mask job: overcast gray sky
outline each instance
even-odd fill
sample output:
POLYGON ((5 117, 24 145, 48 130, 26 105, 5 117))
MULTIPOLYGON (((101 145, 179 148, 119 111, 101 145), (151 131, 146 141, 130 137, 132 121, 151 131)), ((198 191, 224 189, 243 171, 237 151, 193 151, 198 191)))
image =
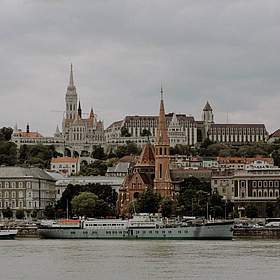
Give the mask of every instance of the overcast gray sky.
POLYGON ((112 121, 118 120, 129 114, 157 114, 159 107, 159 89, 162 80, 165 92, 166 111, 191 114, 197 119, 201 119, 201 110, 208 99, 213 108, 216 122, 226 122, 228 113, 230 123, 265 123, 269 131, 279 128, 280 78, 280 0, 274 0, 87 0, 0 0, 0 126, 13 126, 15 122, 23 129, 28 121, 32 130, 37 130, 46 135, 52 135, 58 123, 61 128, 62 114, 52 110, 63 111, 65 106, 65 95, 69 77, 70 62, 74 67, 74 79, 84 112, 88 112, 92 105, 100 119, 104 120, 106 128, 112 121))

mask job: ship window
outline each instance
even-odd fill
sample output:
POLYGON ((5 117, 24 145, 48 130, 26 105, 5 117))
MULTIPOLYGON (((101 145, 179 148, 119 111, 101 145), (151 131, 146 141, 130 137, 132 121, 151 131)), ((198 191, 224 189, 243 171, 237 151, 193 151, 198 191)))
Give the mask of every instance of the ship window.
POLYGON ((143 234, 147 233, 145 232, 147 231, 143 231, 143 234))
POLYGON ((75 234, 76 233, 72 231, 71 234, 75 234))
POLYGON ((188 233, 187 229, 186 231, 185 229, 184 233, 188 233))
POLYGON ((156 234, 160 233, 158 232, 160 231, 155 231, 156 234))
POLYGON ((181 234, 181 231, 178 231, 179 234, 181 234))
POLYGON ((122 234, 122 231, 119 231, 119 234, 122 234))
POLYGON ((163 231, 161 232, 165 234, 165 231, 163 231))
POLYGON ((150 234, 152 234, 152 231, 149 231, 150 234))

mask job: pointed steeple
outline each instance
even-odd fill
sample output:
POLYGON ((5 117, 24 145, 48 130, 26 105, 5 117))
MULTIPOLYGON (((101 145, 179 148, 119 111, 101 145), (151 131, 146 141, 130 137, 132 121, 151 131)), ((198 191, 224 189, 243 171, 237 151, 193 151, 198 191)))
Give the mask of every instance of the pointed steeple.
POLYGON ((164 104, 163 97, 163 91, 161 86, 161 94, 160 109, 158 123, 156 138, 156 144, 162 145, 160 144, 169 145, 169 141, 167 129, 166 121, 164 104))
POLYGON ((73 66, 71 62, 70 71, 70 75, 69 84, 67 89, 70 91, 76 90, 76 88, 74 84, 73 73, 73 66))
POLYGON ((212 111, 212 107, 210 105, 208 101, 207 102, 203 110, 204 111, 212 111))
POLYGON ((80 102, 79 100, 78 111, 78 115, 81 119, 82 117, 82 111, 80 102))
POLYGON ((91 109, 89 117, 92 118, 94 117, 93 107, 91 107, 91 109))

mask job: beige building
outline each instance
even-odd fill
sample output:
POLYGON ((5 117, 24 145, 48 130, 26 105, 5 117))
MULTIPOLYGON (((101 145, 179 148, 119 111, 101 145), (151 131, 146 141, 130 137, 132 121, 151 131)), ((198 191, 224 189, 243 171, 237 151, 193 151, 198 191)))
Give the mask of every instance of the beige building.
POLYGON ((231 173, 223 173, 217 174, 212 176, 211 185, 212 191, 217 192, 221 195, 224 199, 232 201, 236 205, 241 207, 245 207, 249 203, 256 203, 271 202, 276 201, 279 197, 280 172, 280 168, 259 160, 251 164, 246 165, 245 170, 236 170, 231 173))
POLYGON ((55 158, 52 158, 51 163, 51 169, 52 171, 56 171, 66 176, 77 175, 80 171, 80 160, 79 158, 71 157, 59 157, 55 158))
POLYGON ((43 210, 48 205, 54 203, 55 199, 55 180, 44 171, 42 169, 31 167, 33 168, 13 167, 0 167, 0 213, 2 216, 2 210, 8 208, 8 207, 13 210, 23 209, 28 213, 32 212, 32 210, 43 210))

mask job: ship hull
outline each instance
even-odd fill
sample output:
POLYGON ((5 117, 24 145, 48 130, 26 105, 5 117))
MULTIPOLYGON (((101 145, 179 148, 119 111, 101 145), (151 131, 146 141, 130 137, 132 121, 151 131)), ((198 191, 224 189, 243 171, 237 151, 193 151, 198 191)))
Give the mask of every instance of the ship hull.
POLYGON ((231 240, 233 237, 233 233, 232 229, 233 223, 229 222, 224 223, 208 224, 196 226, 165 228, 140 228, 121 230, 97 229, 87 229, 75 228, 71 229, 67 228, 49 228, 39 229, 39 234, 40 238, 55 239, 135 239, 150 239, 155 240, 159 239, 176 240, 186 240, 190 239, 197 240, 231 240))
POLYGON ((7 239, 5 240, 10 239, 15 239, 15 238, 17 234, 17 230, 1 230, 0 233, 0 240, 7 239))

